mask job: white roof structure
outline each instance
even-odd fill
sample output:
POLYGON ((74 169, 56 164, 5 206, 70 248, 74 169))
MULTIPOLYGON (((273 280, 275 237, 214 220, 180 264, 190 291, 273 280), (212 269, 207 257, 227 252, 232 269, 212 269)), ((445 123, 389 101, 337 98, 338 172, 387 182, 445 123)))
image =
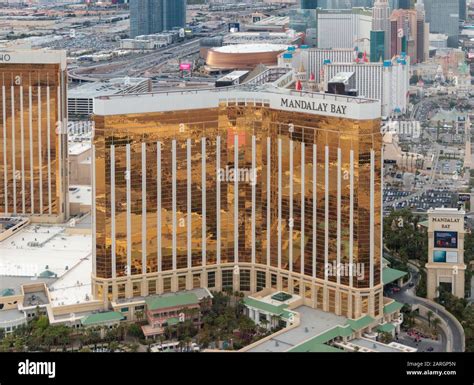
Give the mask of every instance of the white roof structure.
POLYGON ((284 44, 289 45, 293 44, 301 38, 301 34, 295 34, 294 31, 290 31, 286 32, 238 32, 230 33, 224 36, 223 41, 223 45, 235 44, 258 43, 263 43, 284 44))
POLYGON ((69 305, 86 302, 92 299, 91 285, 92 263, 92 256, 83 259, 49 287, 52 306, 60 306, 69 305))
POLYGON ((30 277, 39 276, 47 270, 58 277, 62 276, 80 262, 82 259, 91 255, 92 245, 92 236, 83 234, 73 235, 66 234, 66 227, 50 226, 31 225, 0 243, 0 275, 30 277))
POLYGON ((92 146, 90 141, 83 141, 79 142, 72 142, 68 144, 68 149, 69 155, 78 155, 86 151, 90 150, 92 146))
POLYGON ((70 185, 69 188, 69 202, 72 203, 77 203, 89 205, 92 205, 92 190, 91 186, 85 185, 70 185))
POLYGON ((222 53, 251 53, 272 52, 276 52, 285 51, 288 47, 287 45, 275 44, 263 43, 259 44, 258 43, 254 44, 244 44, 228 45, 212 49, 215 51, 222 53))
POLYGON ((149 81, 145 78, 138 78, 124 77, 122 78, 115 78, 105 81, 85 83, 77 87, 68 90, 68 99, 94 98, 94 97, 110 95, 125 92, 132 87, 138 86, 143 83, 149 81))

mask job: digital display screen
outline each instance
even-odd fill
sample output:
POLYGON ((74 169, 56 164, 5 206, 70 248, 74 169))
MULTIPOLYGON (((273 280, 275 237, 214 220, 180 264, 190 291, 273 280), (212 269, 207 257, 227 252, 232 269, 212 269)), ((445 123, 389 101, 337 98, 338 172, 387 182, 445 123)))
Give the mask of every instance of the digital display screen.
POLYGON ((457 248, 458 240, 458 236, 457 232, 449 231, 443 232, 445 231, 435 231, 434 234, 434 247, 439 248, 457 248))
POLYGON ((445 263, 446 261, 446 251, 436 250, 433 253, 433 262, 440 263, 445 263))
POLYGON ((458 257, 458 253, 455 251, 448 251, 446 254, 446 262, 449 263, 457 263, 458 257))

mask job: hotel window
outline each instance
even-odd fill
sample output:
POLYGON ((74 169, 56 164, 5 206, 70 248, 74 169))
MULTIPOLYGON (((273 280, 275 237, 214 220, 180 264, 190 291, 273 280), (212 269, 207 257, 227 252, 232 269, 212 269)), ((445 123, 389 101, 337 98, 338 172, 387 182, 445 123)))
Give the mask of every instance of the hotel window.
POLYGON ((266 273, 262 271, 257 271, 256 274, 256 281, 257 287, 256 285, 256 290, 259 291, 264 289, 266 285, 266 273))
POLYGON ((178 276, 178 289, 179 291, 186 290, 186 276, 178 276))
POLYGON ((250 270, 241 270, 240 275, 240 291, 250 291, 250 270))
POLYGON ((163 291, 166 292, 170 292, 171 290, 171 277, 166 277, 164 278, 163 279, 163 291))
POLYGON ((103 297, 103 285, 98 285, 97 288, 97 299, 102 299, 103 297))
POLYGON ((216 275, 214 271, 210 272, 208 272, 207 279, 207 287, 210 288, 215 288, 216 285, 215 280, 215 275, 216 275))
POLYGON ((230 289, 234 288, 233 287, 233 270, 223 270, 222 273, 222 288, 223 290, 231 288, 230 289))
POLYGON ((272 288, 277 288, 277 275, 275 274, 271 274, 271 284, 272 288))
POLYGON ((316 298, 317 296, 317 302, 316 307, 322 309, 323 307, 323 300, 324 302, 323 295, 323 288, 321 287, 317 287, 317 293, 316 298))
POLYGON ((129 310, 129 308, 128 307, 124 307, 119 310, 122 312, 122 313, 130 311, 129 310))
POLYGON ((335 313, 335 290, 333 289, 328 289, 328 294, 329 308, 329 312, 335 313))
POLYGON ((376 293, 375 296, 375 303, 374 308, 375 306, 374 312, 376 317, 378 317, 380 314, 380 293, 376 293))
POLYGON ((348 316, 348 294, 345 292, 341 292, 341 315, 346 316, 348 316))
POLYGON ((148 281, 148 295, 151 295, 156 294, 156 280, 152 280, 148 281))
POLYGON ((125 298, 125 284, 118 284, 118 298, 121 299, 125 298))
POLYGON ((199 273, 195 274, 193 274, 193 288, 200 288, 201 286, 201 274, 199 273))
POLYGON ((141 283, 139 282, 134 282, 133 285, 133 296, 136 297, 141 296, 141 283))
POLYGON ((144 305, 140 305, 135 307, 135 311, 143 311, 145 307, 144 305))
POLYGON ((282 290, 284 291, 288 291, 288 277, 282 277, 282 290))
POLYGON ((369 308, 368 304, 369 300, 367 296, 363 296, 361 301, 362 307, 362 313, 367 314, 369 313, 369 308))
POLYGON ((298 280, 293 280, 293 293, 297 295, 301 294, 300 293, 300 284, 298 280))
POLYGON ((312 295, 311 285, 305 284, 304 287, 305 288, 304 297, 308 299, 311 299, 312 295))
POLYGON ((113 293, 113 289, 111 285, 109 286, 108 287, 108 297, 109 301, 112 300, 113 293))

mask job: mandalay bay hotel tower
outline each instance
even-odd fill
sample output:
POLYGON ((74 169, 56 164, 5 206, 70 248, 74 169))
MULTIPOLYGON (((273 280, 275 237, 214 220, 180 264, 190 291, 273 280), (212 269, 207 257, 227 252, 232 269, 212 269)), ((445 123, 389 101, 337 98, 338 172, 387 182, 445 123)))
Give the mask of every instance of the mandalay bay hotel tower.
POLYGON ((296 91, 266 83, 253 82, 242 86, 200 90, 100 97, 95 101, 94 176, 94 230, 96 234, 92 282, 94 297, 103 301, 105 307, 115 303, 132 303, 144 296, 204 287, 214 290, 234 290, 248 294, 271 288, 302 296, 305 305, 353 318, 366 314, 376 317, 383 315, 381 244, 381 172, 382 164, 379 102, 362 98, 296 91))
POLYGON ((67 124, 67 104, 66 91, 67 85, 66 52, 50 50, 2 50, 0 56, 0 215, 15 215, 28 216, 32 221, 56 223, 65 221, 68 217, 68 165, 66 128, 67 124))

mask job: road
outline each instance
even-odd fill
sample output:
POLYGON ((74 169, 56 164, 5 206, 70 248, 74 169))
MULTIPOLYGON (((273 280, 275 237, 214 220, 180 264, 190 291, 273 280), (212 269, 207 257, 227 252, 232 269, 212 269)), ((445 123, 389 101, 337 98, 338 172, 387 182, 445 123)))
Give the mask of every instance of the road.
POLYGON ((180 59, 199 52, 201 38, 195 38, 183 44, 173 45, 169 47, 131 58, 119 61, 115 61, 88 66, 74 68, 69 71, 69 77, 76 80, 87 81, 96 81, 118 77, 131 76, 129 77, 139 76, 149 69, 154 67, 161 66, 172 60, 180 59))
POLYGON ((462 332, 458 329, 458 325, 454 322, 447 311, 448 310, 440 310, 438 307, 434 306, 424 298, 418 297, 414 292, 419 280, 419 274, 417 269, 411 265, 408 266, 411 274, 409 283, 401 288, 400 292, 390 294, 390 297, 401 303, 406 303, 412 305, 421 305, 431 310, 435 314, 444 320, 448 326, 450 333, 452 336, 452 352, 462 352, 464 343, 462 332), (410 282, 414 283, 413 287, 408 286, 410 282))

